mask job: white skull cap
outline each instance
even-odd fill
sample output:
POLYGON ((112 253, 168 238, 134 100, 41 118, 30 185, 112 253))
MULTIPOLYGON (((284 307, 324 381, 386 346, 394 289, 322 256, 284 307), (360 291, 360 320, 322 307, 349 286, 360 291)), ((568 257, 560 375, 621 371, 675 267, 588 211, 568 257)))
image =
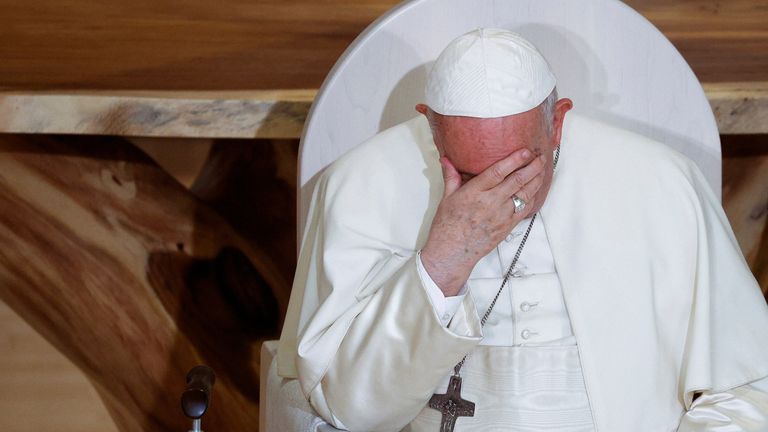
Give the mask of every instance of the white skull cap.
POLYGON ((516 114, 531 110, 543 102, 555 87, 556 80, 546 60, 531 43, 518 34, 504 29, 482 28, 465 34, 453 40, 440 54, 429 74, 426 87, 426 104, 434 111, 444 115, 492 118, 516 114))

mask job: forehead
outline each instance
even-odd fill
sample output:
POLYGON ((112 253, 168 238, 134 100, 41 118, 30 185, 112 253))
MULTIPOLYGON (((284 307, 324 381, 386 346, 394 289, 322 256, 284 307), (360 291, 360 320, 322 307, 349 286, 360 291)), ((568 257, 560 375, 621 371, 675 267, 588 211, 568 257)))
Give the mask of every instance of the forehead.
POLYGON ((540 110, 534 109, 526 112, 505 117, 491 118, 478 118, 455 116, 443 116, 438 114, 433 129, 439 134, 435 138, 440 141, 446 155, 461 173, 477 174, 499 160, 522 148, 528 148, 537 153, 540 145, 539 140, 542 129, 540 110))

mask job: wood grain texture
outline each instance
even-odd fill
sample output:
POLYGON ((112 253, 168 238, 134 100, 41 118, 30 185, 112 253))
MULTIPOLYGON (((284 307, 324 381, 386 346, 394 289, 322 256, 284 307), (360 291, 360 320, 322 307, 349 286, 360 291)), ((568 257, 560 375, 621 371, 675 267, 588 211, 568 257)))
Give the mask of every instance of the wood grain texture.
POLYGON ((198 176, 205 164, 214 141, 210 139, 157 138, 145 137, 133 137, 128 140, 148 155, 162 168, 186 188, 190 187, 198 176))
POLYGON ((239 236, 225 221, 128 142, 118 139, 0 135, 0 239, 0 297, 88 376, 121 431, 157 431, 186 430, 189 422, 180 414, 179 399, 187 369, 198 363, 211 365, 218 374, 212 409, 206 420, 211 430, 245 430, 258 422, 258 348, 264 338, 275 337, 290 287, 266 254, 239 236))
POLYGON ((110 94, 81 92, 52 93, 42 92, 0 92, 0 132, 21 133, 74 134, 131 136, 218 138, 291 138, 299 136, 316 90, 286 90, 282 91, 255 91, 235 93, 186 92, 182 93, 162 92, 115 92, 110 94))
POLYGON ((0 301, 0 375, 0 425, 0 430, 18 432, 58 431, 63 432, 118 432, 106 409, 88 379, 76 366, 57 350, 4 303, 0 301))
MULTIPOLYGON (((394 0, 257 0, 228 0, 224 3, 196 0, 91 2, 84 0, 33 0, 26 2, 0 0, 0 87, 15 90, 66 89, 221 90, 318 88, 330 68, 349 43, 373 20, 398 2, 394 0)), ((768 81, 768 0, 627 0, 628 4, 642 13, 668 36, 682 53, 700 79, 705 82, 768 81)))
POLYGON ((316 88, 346 46, 364 27, 396 2, 392 1, 266 1, 228 0, 225 4, 196 0, 174 0, 159 2, 148 0, 95 3, 83 0, 17 2, 4 0, 0 4, 0 58, 4 59, 1 66, 0 84, 15 89, 67 88, 72 89, 129 89, 194 90, 316 88))
POLYGON ((723 205, 743 253, 760 285, 764 294, 768 300, 768 135, 750 135, 748 136, 723 136, 723 205))
POLYGON ((768 81, 768 0, 623 0, 627 4, 640 12, 665 34, 683 55, 701 82, 713 82, 768 81))
MULTIPOLYGON (((128 91, 102 92, 0 92, 0 132, 62 134, 89 134, 140 137, 235 138, 300 138, 308 112, 317 90, 302 90, 225 92, 146 92, 128 91)), ((705 83, 704 88, 716 117, 720 134, 747 134, 768 133, 768 82, 745 82, 741 83, 705 83)))
POLYGON ((750 82, 748 83, 710 83, 703 86, 717 121, 719 133, 723 135, 734 134, 768 134, 768 82, 750 82))

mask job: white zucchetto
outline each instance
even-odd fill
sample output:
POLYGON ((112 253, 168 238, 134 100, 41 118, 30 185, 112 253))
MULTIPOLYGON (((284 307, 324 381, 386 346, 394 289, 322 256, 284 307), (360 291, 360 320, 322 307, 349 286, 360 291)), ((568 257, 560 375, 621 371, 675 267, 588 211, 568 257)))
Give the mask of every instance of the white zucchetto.
POLYGON ((556 80, 546 60, 534 46, 517 33, 502 29, 482 28, 465 34, 455 39, 442 51, 430 72, 426 87, 426 103, 433 111, 445 115, 493 118, 516 114, 531 110, 543 102, 555 87, 556 80))

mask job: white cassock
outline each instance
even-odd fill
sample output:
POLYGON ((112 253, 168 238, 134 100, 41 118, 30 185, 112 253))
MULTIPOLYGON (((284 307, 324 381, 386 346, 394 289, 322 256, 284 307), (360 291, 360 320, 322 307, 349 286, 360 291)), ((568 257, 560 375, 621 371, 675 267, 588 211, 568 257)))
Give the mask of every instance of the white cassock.
POLYGON ((695 164, 666 146, 571 113, 564 124, 561 155, 548 196, 521 257, 518 271, 483 329, 479 322, 519 241, 521 225, 473 270, 465 297, 440 299, 419 264, 418 252, 424 244, 443 188, 437 153, 426 121, 420 116, 381 133, 349 152, 325 171, 315 189, 278 356, 278 373, 286 377, 298 376, 304 393, 323 419, 351 430, 438 430, 439 412, 423 408, 434 392, 444 392, 451 369, 468 352, 462 396, 476 403, 475 417, 459 417, 455 430, 666 431, 768 431, 768 309, 742 255, 719 203, 695 164))

